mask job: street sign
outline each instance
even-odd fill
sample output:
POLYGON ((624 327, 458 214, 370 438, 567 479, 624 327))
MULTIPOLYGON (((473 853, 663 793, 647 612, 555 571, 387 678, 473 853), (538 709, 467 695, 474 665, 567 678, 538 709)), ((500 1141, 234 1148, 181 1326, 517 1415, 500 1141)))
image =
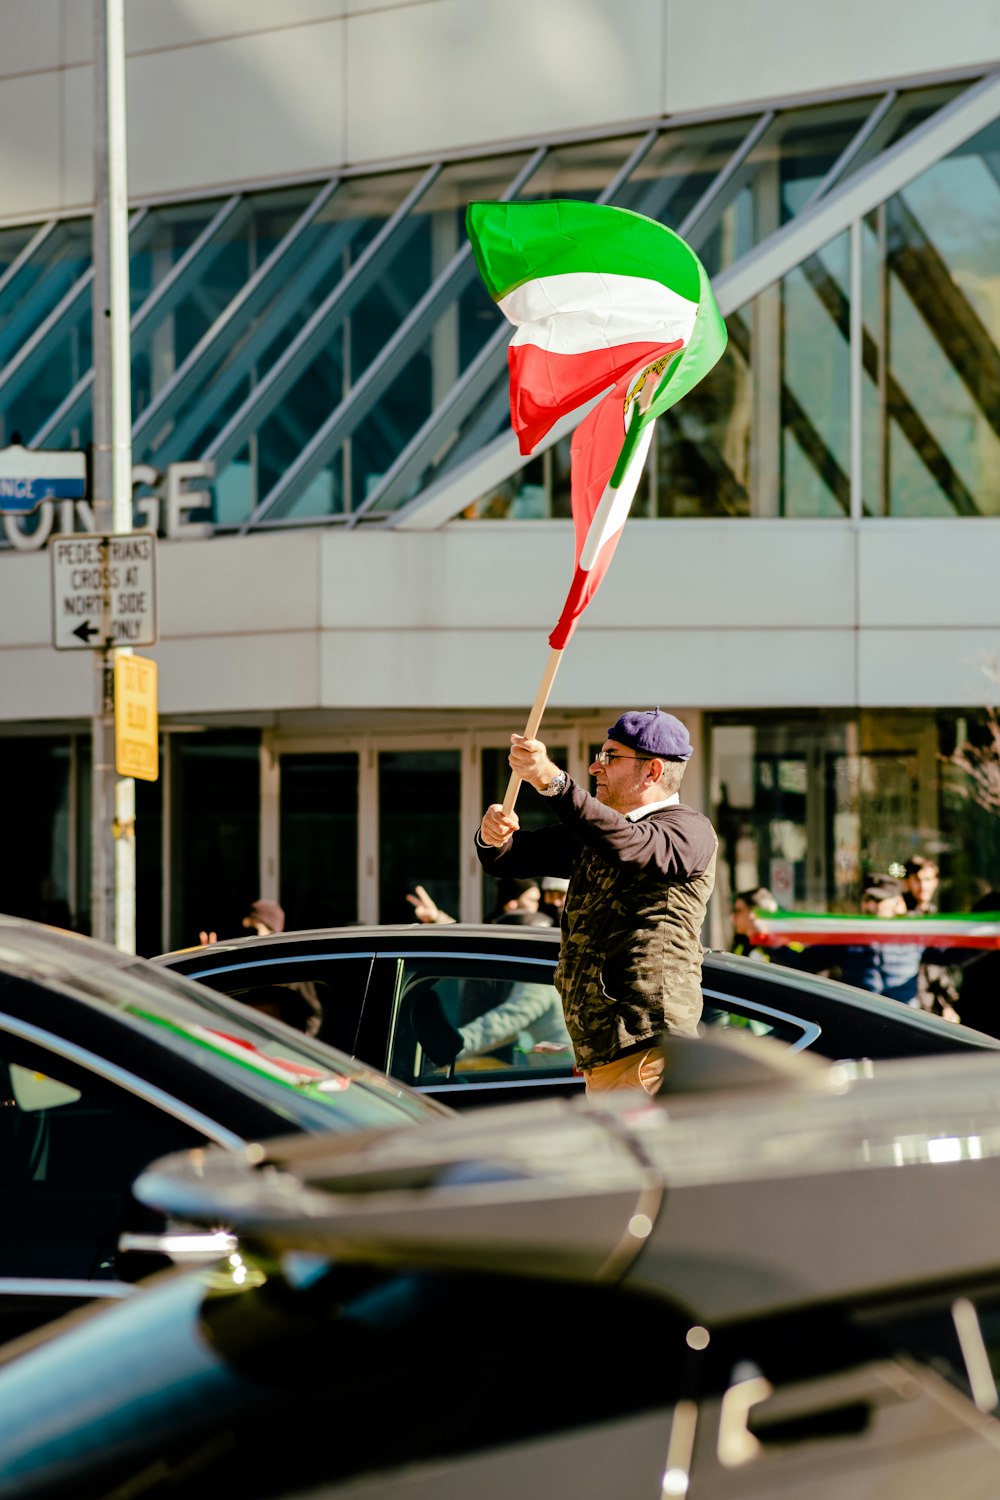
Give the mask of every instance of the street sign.
POLYGON ((155 532, 138 531, 120 534, 84 534, 54 537, 49 545, 52 561, 53 642, 56 649, 101 648, 114 645, 150 645, 156 642, 155 581, 155 532))
POLYGON ((155 781, 158 775, 157 667, 155 661, 129 654, 120 653, 115 656, 114 670, 115 764, 119 776, 155 781))
POLYGON ((80 450, 34 450, 15 444, 0 450, 0 514, 28 515, 46 499, 82 499, 86 491, 86 455, 80 450))

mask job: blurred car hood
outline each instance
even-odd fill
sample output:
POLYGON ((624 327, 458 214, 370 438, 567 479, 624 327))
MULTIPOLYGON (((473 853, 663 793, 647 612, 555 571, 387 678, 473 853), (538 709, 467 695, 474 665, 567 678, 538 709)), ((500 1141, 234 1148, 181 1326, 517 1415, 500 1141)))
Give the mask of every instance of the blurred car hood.
POLYGON ((769 1047, 762 1071, 760 1039, 728 1038, 672 1045, 666 1093, 658 1100, 631 1093, 493 1109, 420 1127, 341 1137, 293 1138, 234 1152, 200 1150, 166 1158, 143 1173, 134 1189, 140 1200, 195 1223, 226 1224, 253 1246, 315 1252, 339 1260, 616 1281, 622 1279, 673 1296, 702 1318, 725 1319, 929 1277, 988 1273, 1000 1265, 996 1207, 1000 1188, 1000 1067, 991 1056, 887 1064, 875 1078, 851 1078, 845 1070, 769 1047), (708 1087, 710 1053, 720 1055, 721 1087, 708 1087))

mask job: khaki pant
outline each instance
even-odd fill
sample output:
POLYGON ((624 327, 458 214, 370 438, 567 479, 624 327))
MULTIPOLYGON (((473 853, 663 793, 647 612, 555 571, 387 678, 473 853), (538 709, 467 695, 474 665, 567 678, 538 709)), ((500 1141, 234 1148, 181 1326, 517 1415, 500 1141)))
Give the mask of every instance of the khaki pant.
POLYGON ((652 1047, 645 1051, 631 1054, 584 1072, 587 1094, 628 1088, 644 1090, 648 1094, 654 1094, 658 1091, 664 1070, 665 1058, 659 1047, 652 1047))

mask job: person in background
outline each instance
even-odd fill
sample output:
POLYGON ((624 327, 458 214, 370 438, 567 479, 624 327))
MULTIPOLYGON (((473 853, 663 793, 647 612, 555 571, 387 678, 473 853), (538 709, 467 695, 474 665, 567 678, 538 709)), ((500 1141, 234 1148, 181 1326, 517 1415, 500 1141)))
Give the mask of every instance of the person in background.
POLYGON ((259 937, 283 932, 285 925, 285 914, 282 908, 276 901, 258 898, 251 905, 241 924, 245 928, 250 929, 259 937))
POLYGON ((548 913, 551 917, 555 926, 559 924, 569 885, 568 879, 551 876, 544 876, 540 882, 541 892, 541 910, 548 913))
POLYGON ((316 985, 323 982, 306 981, 296 984, 280 984, 254 986, 245 990, 233 992, 232 997, 252 1008, 310 1036, 318 1035, 322 1024, 323 1008, 318 996, 316 985))
POLYGON ((539 882, 532 877, 501 879, 499 883, 497 903, 491 922, 500 924, 549 927, 554 925, 553 915, 541 909, 541 888, 539 882))
MULTIPOLYGON (((538 881, 533 877, 500 880, 497 905, 489 922, 513 925, 552 926, 557 919, 541 909, 542 892, 538 881)), ((406 899, 413 907, 417 921, 423 923, 454 923, 456 919, 438 907, 423 886, 417 884, 413 893, 407 893, 406 899)))
MULTIPOLYGON (((281 906, 275 901, 264 898, 257 898, 250 906, 241 920, 241 926, 245 929, 251 929, 256 936, 264 936, 284 931, 285 923, 285 914, 281 906)), ((202 930, 199 934, 199 943, 203 946, 214 944, 219 940, 216 931, 202 930)))
POLYGON ((938 911, 935 899, 939 883, 940 874, 938 865, 931 859, 921 856, 914 856, 904 864, 903 887, 902 892, 906 910, 912 914, 932 914, 938 911))
POLYGON ((449 924, 455 922, 455 918, 439 908, 425 888, 417 883, 413 893, 407 893, 405 899, 414 907, 414 916, 417 921, 424 924, 449 924))
POLYGON ((754 919, 754 909, 771 912, 778 911, 778 903, 768 888, 762 886, 738 893, 734 898, 732 906, 732 918, 733 936, 729 952, 766 961, 772 957, 768 947, 757 940, 758 933, 754 919))
MULTIPOLYGON (((850 945, 843 947, 835 964, 839 972, 833 975, 842 981, 898 1001, 914 1008, 920 1008, 918 993, 918 979, 923 953, 919 943, 889 943, 876 941, 865 945, 850 945)), ((870 877, 862 893, 861 909, 864 914, 884 919, 907 915, 901 882, 888 875, 870 877)))

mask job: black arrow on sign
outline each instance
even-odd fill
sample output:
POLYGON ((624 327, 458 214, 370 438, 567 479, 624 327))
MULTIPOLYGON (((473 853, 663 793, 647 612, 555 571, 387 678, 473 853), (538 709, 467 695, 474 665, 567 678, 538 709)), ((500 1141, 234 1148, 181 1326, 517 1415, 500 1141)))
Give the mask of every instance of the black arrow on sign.
POLYGON ((91 625, 88 619, 75 629, 72 634, 80 639, 85 645, 89 645, 89 637, 98 635, 100 632, 98 628, 91 625))

